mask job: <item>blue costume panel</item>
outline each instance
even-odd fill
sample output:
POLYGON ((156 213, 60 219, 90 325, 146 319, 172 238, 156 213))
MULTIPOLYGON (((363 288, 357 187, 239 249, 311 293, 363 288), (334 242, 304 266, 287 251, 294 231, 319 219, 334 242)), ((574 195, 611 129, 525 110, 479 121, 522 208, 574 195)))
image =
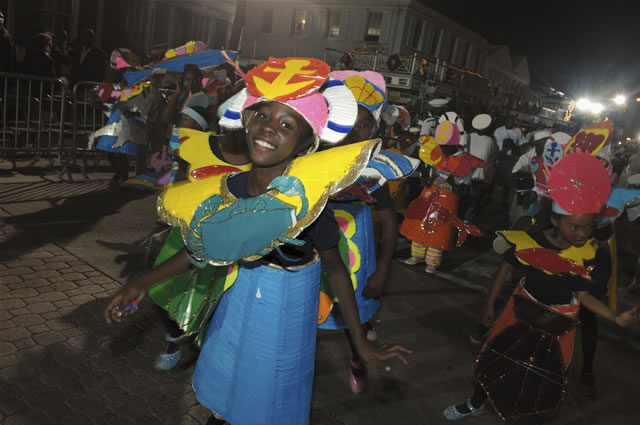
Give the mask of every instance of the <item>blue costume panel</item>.
POLYGON ((309 425, 315 353, 319 290, 321 269, 320 261, 305 266, 287 270, 252 262, 240 264, 237 280, 223 296, 214 314, 195 370, 193 386, 198 400, 206 407, 220 415, 233 425, 309 425))
MULTIPOLYGON (((330 202, 329 205, 333 210, 341 230, 349 245, 348 256, 341 252, 345 264, 350 272, 352 280, 356 280, 355 296, 361 323, 367 323, 380 307, 380 299, 368 299, 361 294, 367 283, 369 277, 376 271, 376 256, 371 208, 366 204, 358 202, 353 203, 345 202, 330 202)), ((340 302, 334 304, 333 309, 325 322, 319 325, 319 329, 332 330, 349 328, 340 311, 340 302)))

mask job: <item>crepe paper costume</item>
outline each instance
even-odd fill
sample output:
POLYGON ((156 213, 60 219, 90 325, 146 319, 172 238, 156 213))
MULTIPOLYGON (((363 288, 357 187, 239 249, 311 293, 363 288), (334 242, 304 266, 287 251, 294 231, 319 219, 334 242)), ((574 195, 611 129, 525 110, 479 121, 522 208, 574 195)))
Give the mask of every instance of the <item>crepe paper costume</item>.
POLYGON ((179 139, 178 154, 182 159, 189 163, 188 174, 189 180, 194 181, 205 179, 213 176, 235 172, 247 171, 251 169, 251 164, 235 165, 225 162, 213 153, 210 147, 210 137, 215 137, 214 132, 203 132, 191 129, 181 128, 178 132, 177 138, 179 139))
POLYGON ((585 262, 595 259, 596 253, 596 245, 595 240, 591 240, 581 247, 572 246, 559 252, 541 247, 535 240, 525 232, 521 231, 501 231, 497 233, 498 237, 494 241, 494 250, 500 254, 504 253, 509 246, 515 246, 515 255, 519 262, 525 265, 533 267, 549 275, 557 275, 563 273, 569 273, 579 275, 586 279, 592 279, 589 275, 590 268, 584 266, 585 262))
POLYGON ((441 250, 453 250, 453 228, 458 229, 458 236, 456 246, 461 246, 469 235, 482 236, 482 232, 475 226, 464 224, 456 215, 459 199, 452 191, 433 185, 423 189, 419 197, 410 203, 405 213, 405 218, 400 227, 400 233, 417 244, 441 250))
POLYGON ((156 63, 145 69, 139 71, 125 72, 124 76, 129 86, 149 78, 155 70, 160 70, 178 72, 183 72, 186 64, 194 64, 203 70, 211 69, 221 64, 226 63, 230 60, 235 60, 238 54, 238 52, 221 50, 207 50, 204 51, 168 58, 160 62, 156 63))
POLYGON ((376 128, 380 120, 380 116, 386 97, 386 84, 382 75, 373 71, 364 71, 360 72, 346 70, 348 71, 333 71, 328 76, 332 79, 342 81, 346 87, 350 90, 358 105, 362 106, 370 112, 376 122, 376 128))
POLYGON ((442 124, 444 121, 448 121, 454 124, 458 128, 460 141, 459 144, 463 146, 468 146, 468 135, 465 130, 464 126, 464 122, 462 118, 455 112, 449 111, 440 116, 438 120, 438 124, 442 124))
POLYGON ((607 200, 611 190, 608 173, 599 160, 593 156, 585 153, 573 153, 565 156, 552 167, 547 180, 547 187, 550 195, 556 204, 568 213, 573 215, 597 213, 607 200))
POLYGON ((195 369, 193 386, 200 403, 235 425, 309 425, 314 368, 320 276, 320 263, 317 259, 304 267, 283 268, 251 262, 241 263, 235 283, 222 297, 213 316, 195 369))
POLYGON ((137 67, 140 65, 140 61, 137 55, 136 56, 133 52, 126 48, 117 48, 111 52, 110 63, 111 68, 115 69, 119 69, 137 67))
POLYGON ((528 415, 552 412, 558 409, 568 381, 566 371, 572 356, 579 304, 559 305, 547 306, 536 301, 520 284, 513 293, 490 333, 476 361, 476 377, 500 417, 505 420, 516 419, 528 415))
POLYGON ((285 104, 299 113, 313 129, 316 137, 314 145, 310 148, 310 152, 316 151, 321 139, 324 143, 335 144, 342 140, 352 129, 357 116, 357 105, 349 89, 341 82, 336 80, 330 81, 327 87, 321 94, 318 90, 329 76, 329 66, 320 60, 309 58, 270 58, 267 62, 251 70, 245 78, 246 86, 234 100, 218 123, 221 127, 229 129, 242 129, 242 111, 258 103, 266 101, 277 101, 285 104))
MULTIPOLYGON (((355 297, 361 323, 366 323, 379 310, 380 304, 379 299, 365 298, 361 293, 366 286, 368 279, 376 270, 376 256, 371 208, 366 204, 359 202, 330 202, 329 205, 333 210, 341 231, 343 241, 339 246, 341 257, 350 275, 355 292, 355 297)), ((329 330, 346 329, 348 326, 339 308, 333 308, 333 302, 338 300, 333 297, 327 275, 323 271, 321 287, 321 298, 328 298, 322 302, 323 309, 319 310, 318 319, 319 328, 329 330)))
POLYGON ((606 121, 594 124, 583 129, 576 133, 567 144, 565 148, 565 153, 576 152, 581 152, 593 155, 597 155, 600 150, 611 143, 613 132, 613 125, 612 121, 606 121))
POLYGON ((136 142, 143 144, 145 136, 144 129, 144 122, 139 119, 134 117, 128 118, 122 117, 119 109, 115 109, 110 115, 106 126, 89 135, 89 148, 92 148, 96 139, 98 139, 94 149, 110 152, 118 153, 135 156, 137 151, 136 142))
MULTIPOLYGON (((421 146, 419 153, 419 157, 424 163, 444 172, 452 174, 457 177, 464 177, 471 173, 474 168, 480 168, 484 166, 486 162, 472 155, 465 152, 461 152, 457 155, 447 156, 443 155, 440 144, 450 144, 451 140, 459 139, 459 130, 448 122, 444 124, 439 124, 437 128, 447 128, 440 131, 440 140, 432 136, 423 136, 420 138, 421 146)), ((438 134, 438 129, 435 133, 438 134)))
POLYGON ((201 41, 190 41, 182 45, 177 47, 173 49, 168 49, 164 56, 164 57, 168 59, 176 57, 181 56, 202 52, 208 49, 207 44, 201 41))
POLYGON ((354 201, 358 199, 367 203, 372 203, 376 201, 370 194, 387 183, 390 185, 390 192, 393 196, 398 191, 402 181, 416 170, 420 161, 397 152, 393 152, 384 150, 380 150, 370 160, 357 181, 339 194, 332 198, 340 201, 354 201), (391 185, 395 185, 392 193, 391 185))

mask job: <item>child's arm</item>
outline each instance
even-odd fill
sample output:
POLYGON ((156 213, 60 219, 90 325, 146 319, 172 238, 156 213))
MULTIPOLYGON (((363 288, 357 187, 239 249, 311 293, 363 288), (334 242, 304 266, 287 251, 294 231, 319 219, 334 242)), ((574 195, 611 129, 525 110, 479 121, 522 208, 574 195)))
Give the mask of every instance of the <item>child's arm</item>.
POLYGON ((376 270, 369 278, 366 286, 363 291, 363 296, 370 298, 379 298, 382 294, 392 260, 398 237, 398 224, 395 212, 392 208, 387 208, 380 210, 376 210, 376 215, 381 225, 381 237, 380 252, 377 259, 376 270))
POLYGON ((351 336, 358 352, 365 361, 380 366, 384 366, 388 372, 391 368, 384 362, 394 358, 398 358, 406 364, 407 362, 402 353, 412 354, 412 352, 404 347, 399 345, 388 347, 383 350, 378 349, 367 342, 364 336, 357 308, 352 284, 347 270, 342 261, 337 247, 320 251, 319 253, 325 270, 328 276, 334 294, 340 301, 340 305, 341 311, 348 325, 351 336))
POLYGON ((500 266, 498 270, 488 297, 487 304, 483 316, 483 324, 488 327, 492 325, 495 319, 495 301, 503 288, 509 274, 513 269, 513 265, 505 261, 500 266))
POLYGON ((620 326, 628 326, 636 320, 638 306, 621 313, 617 313, 599 300, 588 293, 588 291, 579 291, 575 293, 577 299, 582 305, 596 314, 613 321, 620 326))
POLYGON ((188 270, 191 264, 186 249, 182 249, 172 257, 157 267, 145 272, 122 288, 113 296, 105 307, 103 311, 105 321, 109 324, 113 321, 120 322, 136 310, 125 311, 128 304, 135 300, 138 304, 143 299, 148 289, 155 284, 170 278, 181 274, 188 270))

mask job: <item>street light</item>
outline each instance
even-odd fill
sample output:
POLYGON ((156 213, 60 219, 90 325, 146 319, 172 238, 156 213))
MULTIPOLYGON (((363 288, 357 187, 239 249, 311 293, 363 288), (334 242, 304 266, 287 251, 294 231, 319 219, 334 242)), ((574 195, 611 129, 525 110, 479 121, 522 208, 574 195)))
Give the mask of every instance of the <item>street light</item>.
POLYGON ((598 103, 592 103, 590 109, 592 113, 597 114, 598 114, 604 110, 604 108, 602 104, 598 103))
POLYGON ((575 106, 579 109, 582 110, 590 110, 591 108, 591 101, 585 98, 582 98, 577 101, 575 106))
POLYGON ((624 105, 626 102, 626 97, 623 95, 618 95, 613 99, 616 104, 622 106, 620 105, 624 105))

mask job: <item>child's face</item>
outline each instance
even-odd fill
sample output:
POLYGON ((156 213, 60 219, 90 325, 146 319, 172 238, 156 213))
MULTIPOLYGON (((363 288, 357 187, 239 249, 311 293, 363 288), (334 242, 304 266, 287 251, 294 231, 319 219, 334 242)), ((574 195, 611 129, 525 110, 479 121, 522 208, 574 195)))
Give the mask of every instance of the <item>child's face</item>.
POLYGON ((247 125, 247 134, 246 138, 250 159, 254 166, 270 167, 289 162, 300 150, 299 146, 303 143, 305 136, 309 131, 309 126, 299 114, 286 105, 276 102, 270 102, 259 105, 255 115, 247 125))
POLYGON ((372 114, 367 109, 360 105, 358 105, 358 112, 356 121, 353 128, 345 140, 344 144, 349 144, 367 140, 371 137, 375 124, 375 120, 372 114))
POLYGON ((595 214, 585 214, 581 215, 565 215, 558 217, 552 216, 551 220, 553 225, 556 227, 559 236, 572 245, 578 247, 582 247, 591 237, 595 218, 595 214))
POLYGON ((180 126, 182 128, 187 128, 196 130, 201 131, 203 131, 202 127, 192 118, 189 116, 185 114, 184 113, 181 117, 180 126))

